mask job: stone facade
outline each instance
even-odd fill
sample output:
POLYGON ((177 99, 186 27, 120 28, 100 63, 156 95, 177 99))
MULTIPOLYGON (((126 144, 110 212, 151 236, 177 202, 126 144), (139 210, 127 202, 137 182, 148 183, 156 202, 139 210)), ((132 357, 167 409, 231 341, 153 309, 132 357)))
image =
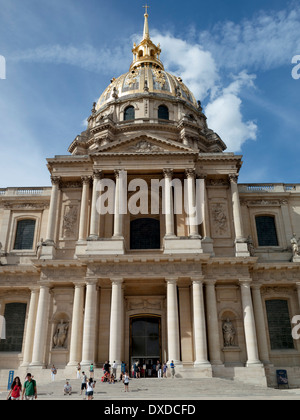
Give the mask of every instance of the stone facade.
MULTIPOLYGON (((208 128, 201 106, 180 79, 165 72, 159 58, 160 48, 151 42, 148 31, 148 17, 146 13, 143 42, 133 48, 134 58, 129 73, 113 80, 92 110, 87 129, 72 142, 68 155, 47 159, 53 187, 41 188, 9 188, 0 190, 0 315, 5 317, 14 304, 26 304, 25 317, 16 321, 25 324, 18 337, 22 344, 14 344, 15 331, 7 331, 7 341, 11 340, 12 351, 8 351, 2 339, 0 350, 0 369, 40 370, 53 364, 67 372, 73 371, 78 362, 87 367, 92 362, 100 368, 106 360, 125 361, 129 367, 137 356, 133 336, 133 319, 154 319, 158 326, 159 354, 152 355, 163 361, 175 361, 178 375, 199 377, 226 376, 253 383, 274 385, 276 368, 288 369, 290 384, 299 385, 300 345, 298 340, 291 338, 292 318, 300 313, 300 264, 297 241, 300 235, 300 184, 238 185, 238 179, 243 157, 223 151, 227 148, 218 135, 208 128), (144 223, 145 235, 140 235, 142 243, 155 234, 159 246, 132 248, 132 236, 140 233, 142 228, 133 229, 136 221, 144 223), (99 199, 114 184, 111 214, 99 214, 99 199), (146 201, 146 214, 129 212, 129 206, 142 185, 147 187, 146 194, 135 201, 136 207, 146 201), (179 213, 175 207, 176 186, 169 188, 175 179, 184 187, 178 203, 186 204, 179 213), (201 222, 194 223, 188 210, 201 199, 201 222), (277 306, 287 318, 280 332, 274 316, 277 306), (156 195, 157 203, 151 194, 153 180, 165 188, 156 195), (119 211, 122 196, 126 204, 125 212, 119 211), (264 224, 262 229, 257 223, 259 216, 264 224), (130 106, 131 118, 125 116, 130 106)), ((151 353, 139 355, 151 359, 151 353)), ((108 193, 106 206, 112 197, 108 193)))

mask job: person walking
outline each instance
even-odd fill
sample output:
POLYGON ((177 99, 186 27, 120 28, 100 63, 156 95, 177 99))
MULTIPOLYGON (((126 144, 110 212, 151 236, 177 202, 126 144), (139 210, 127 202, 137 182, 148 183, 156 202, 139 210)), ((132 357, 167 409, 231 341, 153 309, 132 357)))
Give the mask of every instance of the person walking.
POLYGON ((22 391, 22 385, 19 377, 16 377, 13 382, 9 393, 7 397, 7 400, 20 400, 21 395, 22 391))
POLYGON ((124 390, 125 392, 129 392, 129 375, 127 370, 124 375, 123 381, 124 383, 124 390))
POLYGON ((32 400, 37 399, 37 390, 36 381, 33 379, 31 374, 29 372, 26 377, 26 381, 25 381, 22 393, 22 401, 24 398, 24 394, 25 396, 25 400, 32 400))
POLYGON ((82 372, 82 376, 81 389, 80 395, 82 395, 82 391, 86 391, 87 381, 87 377, 85 373, 86 372, 82 372))
POLYGON ((168 363, 164 362, 163 367, 163 378, 167 378, 167 364, 168 363))
POLYGON ((156 372, 157 370, 157 377, 160 378, 162 377, 161 373, 162 373, 161 369, 161 365, 160 361, 157 361, 156 372))
POLYGON ((112 372, 115 378, 116 378, 117 372, 117 364, 114 360, 112 367, 113 372, 112 372))
POLYGON ((93 398, 94 390, 96 382, 96 380, 94 383, 93 378, 90 378, 87 382, 86 386, 87 394, 87 400, 92 400, 93 398))
POLYGON ((175 367, 173 359, 170 364, 172 378, 174 379, 175 377, 175 367))
POLYGON ((93 361, 90 366, 90 378, 93 378, 94 376, 94 366, 93 361))

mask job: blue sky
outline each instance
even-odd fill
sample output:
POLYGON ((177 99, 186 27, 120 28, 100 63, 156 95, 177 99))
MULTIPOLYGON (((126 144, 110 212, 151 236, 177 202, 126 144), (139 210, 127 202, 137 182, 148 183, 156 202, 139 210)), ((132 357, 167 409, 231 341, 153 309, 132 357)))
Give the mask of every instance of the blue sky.
MULTIPOLYGON (((233 0, 213 0, 209 2, 165 0, 148 0, 150 33, 153 40, 161 43, 162 57, 166 70, 181 77, 201 102, 208 119, 208 125, 219 134, 228 146, 228 150, 243 155, 243 165, 239 179, 239 183, 299 183, 300 130, 299 117, 300 80, 292 79, 292 58, 300 53, 300 5, 298 1, 266 0, 241 1, 233 0)), ((97 100, 112 78, 127 72, 132 60, 131 50, 133 43, 141 41, 145 0, 133 0, 126 2, 119 0, 0 0, 0 55, 6 59, 6 80, 0 79, 0 187, 19 186, 50 186, 49 173, 46 166, 46 158, 68 154, 67 150, 72 141, 84 128, 84 122, 90 114, 93 102, 97 100)))

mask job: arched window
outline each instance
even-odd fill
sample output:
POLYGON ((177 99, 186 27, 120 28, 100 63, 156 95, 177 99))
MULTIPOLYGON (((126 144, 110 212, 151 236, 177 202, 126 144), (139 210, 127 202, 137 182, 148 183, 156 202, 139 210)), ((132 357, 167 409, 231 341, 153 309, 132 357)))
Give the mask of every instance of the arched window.
POLYGON ((125 109, 124 114, 124 121, 133 120, 135 119, 135 110, 133 106, 129 106, 125 109))
POLYGON ((169 119, 169 111, 167 107, 163 105, 160 105, 158 108, 158 119, 170 120, 169 119))
POLYGON ((292 336, 291 320, 289 312, 288 304, 287 300, 274 299, 272 300, 266 300, 266 306, 268 325, 270 341, 271 349, 273 350, 277 350, 294 349, 294 344, 292 336))
POLYGON ((256 225, 258 241, 258 245, 261 246, 278 246, 278 241, 276 229, 275 218, 274 216, 256 216, 255 221, 256 219, 256 225))
POLYGON ((34 237, 36 221, 31 219, 26 219, 18 221, 17 226, 14 246, 14 250, 28 250, 33 248, 34 237))
POLYGON ((131 221, 130 226, 130 249, 160 249, 160 224, 159 220, 151 218, 139 218, 131 221))

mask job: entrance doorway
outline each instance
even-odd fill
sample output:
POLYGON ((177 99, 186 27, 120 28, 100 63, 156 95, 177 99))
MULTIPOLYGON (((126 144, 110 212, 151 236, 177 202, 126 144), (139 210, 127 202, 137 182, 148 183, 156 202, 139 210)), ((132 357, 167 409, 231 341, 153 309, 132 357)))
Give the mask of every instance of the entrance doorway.
POLYGON ((161 320, 160 316, 146 315, 141 316, 135 316, 130 319, 130 359, 131 375, 139 374, 142 377, 151 377, 156 375, 156 371, 155 367, 158 360, 161 361, 161 320))

